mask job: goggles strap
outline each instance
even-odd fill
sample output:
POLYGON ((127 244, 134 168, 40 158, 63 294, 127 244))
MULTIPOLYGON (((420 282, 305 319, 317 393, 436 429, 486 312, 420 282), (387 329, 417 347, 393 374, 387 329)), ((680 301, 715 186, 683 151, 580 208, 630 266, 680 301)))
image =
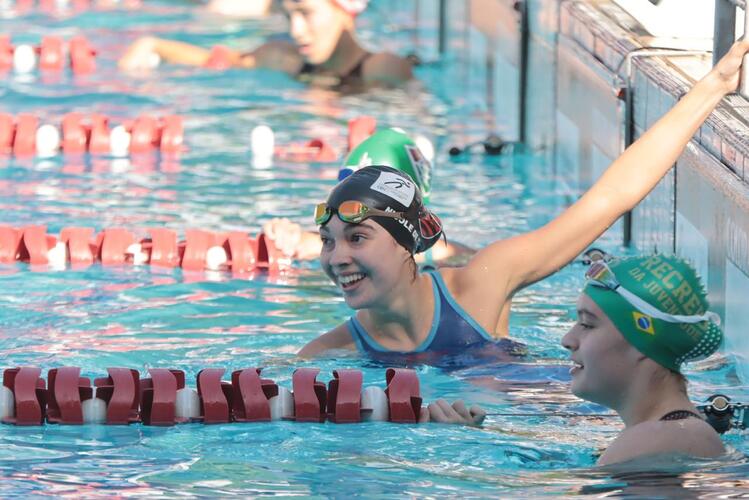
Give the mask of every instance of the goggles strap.
POLYGON ((716 313, 709 311, 701 315, 671 315, 660 310, 650 304, 638 296, 629 291, 620 285, 615 288, 616 292, 641 312, 657 319, 671 323, 682 323, 693 324, 707 321, 711 321, 719 326, 720 324, 720 318, 716 313))

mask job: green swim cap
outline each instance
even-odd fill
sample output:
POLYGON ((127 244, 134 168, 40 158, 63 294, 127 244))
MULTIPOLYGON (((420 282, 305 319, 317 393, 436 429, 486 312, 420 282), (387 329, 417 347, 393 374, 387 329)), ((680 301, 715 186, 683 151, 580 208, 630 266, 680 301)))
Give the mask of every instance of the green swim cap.
POLYGON ((422 193, 424 202, 428 203, 431 185, 431 165, 408 135, 397 129, 390 128, 376 132, 353 149, 344 162, 344 166, 339 173, 339 181, 343 179, 360 168, 372 165, 382 165, 389 166, 409 175, 419 187, 422 193))
POLYGON ((588 274, 589 280, 583 291, 599 306, 626 339, 643 354, 665 367, 679 373, 683 362, 704 358, 714 353, 721 346, 723 335, 717 315, 707 312, 709 307, 704 288, 694 268, 687 261, 673 256, 656 255, 652 256, 615 259, 606 265, 597 263, 593 264, 588 274), (639 301, 645 301, 640 306, 632 305, 639 301), (620 285, 615 291, 617 281, 620 285))

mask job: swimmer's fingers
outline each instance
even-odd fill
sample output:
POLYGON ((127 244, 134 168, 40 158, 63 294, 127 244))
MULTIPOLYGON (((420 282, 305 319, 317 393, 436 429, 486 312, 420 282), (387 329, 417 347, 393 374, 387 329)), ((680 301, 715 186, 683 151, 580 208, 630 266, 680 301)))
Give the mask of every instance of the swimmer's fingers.
POLYGON ((421 407, 418 423, 426 423, 430 422, 430 412, 428 407, 421 407))
POLYGON ((285 255, 290 257, 294 255, 301 239, 302 233, 301 226, 285 218, 276 218, 265 223, 263 227, 263 232, 269 239, 273 241, 276 247, 285 255))
POLYGON ((451 407, 462 417, 462 423, 469 425, 481 425, 485 419, 486 413, 482 408, 477 405, 473 405, 469 410, 462 400, 456 400, 451 407))
POLYGON ((438 400, 436 403, 440 408, 448 420, 448 423, 462 423, 462 418, 452 406, 445 400, 438 400))
POLYGON ((444 414, 446 423, 461 424, 473 424, 473 420, 462 401, 457 401, 451 405, 446 400, 438 400, 435 404, 439 407, 440 411, 444 414))
POLYGON ((441 406, 438 404, 441 400, 428 404, 428 408, 430 417, 430 421, 441 423, 450 423, 448 418, 445 414, 441 406))
POLYGON ((428 405, 430 419, 434 422, 470 425, 481 425, 486 415, 485 411, 477 405, 472 406, 469 411, 462 400, 457 400, 451 406, 446 400, 438 400, 428 405))
POLYGON ((740 69, 744 58, 749 52, 749 38, 745 38, 735 42, 731 48, 721 60, 714 67, 713 73, 716 74, 726 87, 726 92, 732 92, 738 89, 740 69))
POLYGON ((472 423, 473 419, 469 411, 466 407, 464 402, 461 400, 456 400, 452 405, 452 407, 457 414, 467 423, 472 423))
POLYGON ((473 419, 474 424, 481 426, 486 416, 486 411, 478 405, 472 405, 470 409, 470 413, 473 419))

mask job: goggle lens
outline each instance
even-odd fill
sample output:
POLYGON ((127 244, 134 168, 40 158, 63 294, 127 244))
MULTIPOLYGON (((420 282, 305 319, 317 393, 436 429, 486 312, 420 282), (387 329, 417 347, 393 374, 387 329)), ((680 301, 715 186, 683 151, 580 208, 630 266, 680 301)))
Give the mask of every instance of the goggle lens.
POLYGON ((360 223, 369 217, 375 216, 395 218, 404 218, 403 212, 391 212, 370 208, 362 202, 353 200, 349 200, 341 203, 337 209, 332 209, 325 203, 318 204, 315 208, 315 223, 318 225, 324 225, 329 221, 333 213, 337 213, 340 220, 347 223, 352 223, 356 224, 360 223))
POLYGON ((341 203, 338 209, 339 216, 344 222, 353 223, 358 223, 364 220, 369 209, 366 205, 358 201, 346 201, 341 203))
POLYGON ((320 203, 315 206, 314 218, 316 225, 323 225, 328 222, 332 215, 332 211, 328 207, 326 203, 320 203))

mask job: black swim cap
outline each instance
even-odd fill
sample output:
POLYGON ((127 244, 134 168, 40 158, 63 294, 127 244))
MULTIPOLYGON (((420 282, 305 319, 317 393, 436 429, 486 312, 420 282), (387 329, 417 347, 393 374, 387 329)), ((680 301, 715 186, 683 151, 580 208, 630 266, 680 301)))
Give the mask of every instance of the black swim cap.
POLYGON ((343 202, 352 200, 361 202, 371 208, 388 211, 405 213, 405 218, 369 217, 388 231, 395 240, 412 254, 423 252, 435 244, 442 233, 441 229, 429 239, 421 237, 420 218, 434 217, 424 205, 420 189, 407 174, 390 167, 377 165, 361 168, 337 184, 331 192, 326 202, 330 208, 337 209, 343 202))

